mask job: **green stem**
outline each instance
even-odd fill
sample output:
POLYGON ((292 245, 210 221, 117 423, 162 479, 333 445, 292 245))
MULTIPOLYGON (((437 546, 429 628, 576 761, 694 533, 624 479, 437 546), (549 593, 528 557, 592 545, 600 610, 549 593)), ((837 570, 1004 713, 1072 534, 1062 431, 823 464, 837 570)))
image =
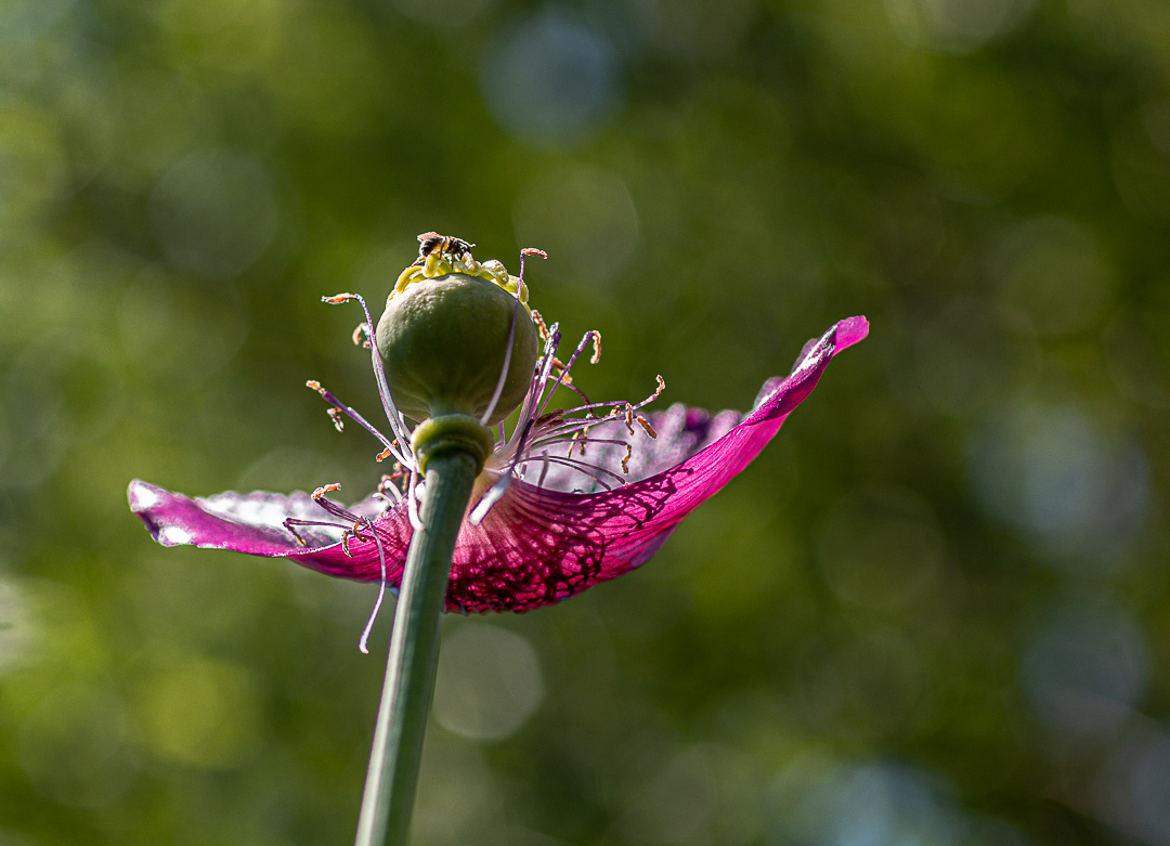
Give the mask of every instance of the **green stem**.
POLYGON ((451 448, 430 456, 425 465, 425 495, 419 512, 423 528, 415 532, 408 553, 395 614, 388 661, 358 825, 355 846, 406 845, 428 712, 431 706, 439 647, 439 625, 456 538, 481 462, 469 449, 451 448))

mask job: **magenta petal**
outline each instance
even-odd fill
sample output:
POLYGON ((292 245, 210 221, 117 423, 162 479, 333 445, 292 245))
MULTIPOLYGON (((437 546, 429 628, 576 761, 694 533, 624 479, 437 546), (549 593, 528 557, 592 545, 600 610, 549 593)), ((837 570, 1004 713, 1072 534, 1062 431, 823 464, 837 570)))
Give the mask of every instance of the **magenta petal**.
MULTIPOLYGON (((226 550, 267 557, 287 557, 331 575, 364 580, 380 579, 380 566, 377 544, 355 541, 348 544, 349 555, 340 542, 342 529, 302 527, 299 531, 309 544, 302 547, 282 524, 285 519, 326 520, 331 518, 304 492, 295 492, 287 496, 268 492, 239 493, 228 492, 205 498, 191 498, 139 480, 133 480, 127 493, 131 509, 142 519, 154 538, 164 546, 188 545, 226 550)), ((386 560, 389 582, 397 585, 410 537, 410 528, 405 516, 389 513, 378 518, 379 534, 386 560)), ((357 515, 374 518, 382 508, 380 501, 372 497, 351 508, 357 515)))
POLYGON ((779 429, 789 414, 812 392, 829 361, 835 354, 867 337, 868 323, 863 316, 842 321, 809 346, 788 378, 771 381, 756 408, 722 436, 671 468, 611 491, 591 494, 569 494, 517 482, 479 528, 465 524, 457 542, 448 596, 448 609, 468 611, 524 611, 570 597, 593 585, 620 576, 648 560, 687 514, 723 487, 758 455, 779 429))
MULTIPOLYGON (((789 377, 767 381, 753 411, 742 418, 728 411, 712 416, 701 410, 675 406, 649 418, 661 432, 631 468, 635 481, 613 490, 595 493, 571 493, 516 480, 479 527, 464 522, 454 554, 446 608, 465 612, 524 611, 564 599, 635 568, 653 555, 680 521, 750 463, 777 432, 789 414, 812 392, 829 361, 839 352, 867 337, 868 324, 863 316, 840 321, 822 337, 809 343, 789 377)), ((397 587, 412 532, 403 502, 387 509, 373 496, 352 509, 358 516, 374 518, 379 544, 367 535, 340 544, 341 529, 305 529, 302 533, 310 545, 301 547, 281 524, 286 517, 321 520, 323 513, 307 494, 229 493, 197 500, 136 480, 129 488, 130 505, 162 545, 189 544, 271 557, 283 556, 328 574, 362 580, 379 580, 384 559, 388 584, 397 587)))
POLYGON ((282 520, 302 510, 294 498, 270 494, 239 495, 232 493, 217 496, 227 507, 219 511, 207 504, 213 500, 196 500, 136 479, 129 486, 128 497, 131 510, 142 518, 155 540, 164 546, 193 545, 208 548, 220 548, 264 556, 283 556, 296 549, 297 545, 289 533, 279 527, 282 520), (239 506, 233 514, 232 502, 239 506))

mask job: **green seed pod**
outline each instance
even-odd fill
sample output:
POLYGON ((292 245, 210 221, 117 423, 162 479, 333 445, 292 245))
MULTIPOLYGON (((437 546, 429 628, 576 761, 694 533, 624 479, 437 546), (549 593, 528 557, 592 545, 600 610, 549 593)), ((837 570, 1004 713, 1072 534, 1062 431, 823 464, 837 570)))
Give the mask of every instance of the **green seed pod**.
POLYGON ((417 421, 449 414, 465 414, 479 419, 487 411, 501 377, 510 329, 515 314, 515 329, 508 371, 498 400, 487 425, 499 422, 519 406, 529 387, 539 349, 538 335, 527 306, 516 302, 517 279, 510 277, 498 262, 478 263, 467 252, 457 255, 440 254, 424 255, 404 272, 389 297, 376 329, 377 346, 385 364, 389 384, 399 410, 407 417, 417 421))

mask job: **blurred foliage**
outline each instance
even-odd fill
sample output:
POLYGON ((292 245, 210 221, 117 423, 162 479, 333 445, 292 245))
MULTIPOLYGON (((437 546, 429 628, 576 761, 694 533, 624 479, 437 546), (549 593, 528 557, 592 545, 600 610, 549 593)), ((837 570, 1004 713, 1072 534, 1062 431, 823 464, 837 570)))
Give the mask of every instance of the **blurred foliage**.
POLYGON ((0 844, 342 844, 353 834, 382 665, 355 648, 374 588, 334 581, 283 562, 155 546, 126 508, 123 489, 133 475, 198 494, 233 488, 303 488, 338 480, 355 500, 378 478, 372 440, 334 433, 305 379, 318 378, 359 408, 377 408, 366 357, 348 341, 357 313, 321 305, 319 295, 356 289, 377 302, 428 228, 463 235, 512 266, 521 245, 550 251, 531 275, 534 302, 572 336, 594 326, 606 333, 605 359, 577 376, 596 396, 639 396, 661 371, 671 401, 745 408, 766 376, 784 372, 804 342, 846 314, 869 314, 872 337, 840 358, 762 459, 687 522, 642 571, 553 608, 520 617, 446 620, 446 651, 415 821, 419 844, 1170 844, 1170 584, 1164 499, 1170 468, 1170 7, 1159 0, 764 0, 532 4, 498 0, 158 0, 7 0, 0 17, 0 844))

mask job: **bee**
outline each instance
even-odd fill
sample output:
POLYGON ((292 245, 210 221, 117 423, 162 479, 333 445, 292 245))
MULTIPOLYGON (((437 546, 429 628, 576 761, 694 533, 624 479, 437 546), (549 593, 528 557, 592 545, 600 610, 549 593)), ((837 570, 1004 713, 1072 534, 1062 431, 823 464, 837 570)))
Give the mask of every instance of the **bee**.
POLYGON ((413 264, 418 265, 425 264, 427 257, 437 251, 440 257, 450 261, 461 260, 467 261, 472 259, 471 251, 476 245, 454 236, 445 236, 435 232, 426 232, 417 236, 420 244, 418 257, 413 264))

